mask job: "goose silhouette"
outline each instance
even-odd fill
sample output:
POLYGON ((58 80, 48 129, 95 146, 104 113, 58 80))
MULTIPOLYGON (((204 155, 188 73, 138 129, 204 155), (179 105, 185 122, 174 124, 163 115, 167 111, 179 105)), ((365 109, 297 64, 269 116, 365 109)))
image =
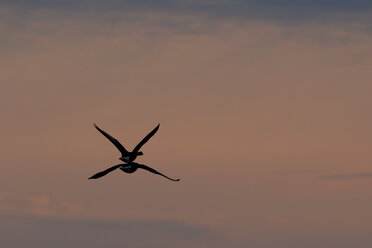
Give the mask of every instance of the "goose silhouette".
POLYGON ((123 171, 127 173, 132 173, 136 171, 139 168, 146 170, 155 174, 157 174, 162 176, 172 181, 180 181, 180 179, 173 179, 159 172, 154 169, 142 164, 140 164, 133 162, 129 162, 131 163, 123 164, 119 164, 111 167, 103 171, 97 173, 90 177, 89 179, 97 179, 104 176, 109 173, 119 168, 123 171))
POLYGON ((109 140, 112 142, 121 153, 121 157, 119 159, 126 163, 130 163, 134 161, 137 157, 143 155, 143 151, 139 151, 142 146, 158 131, 160 124, 159 124, 147 135, 143 138, 141 142, 139 142, 132 152, 128 152, 123 146, 120 142, 107 133, 101 129, 95 124, 94 123, 95 128, 109 140))
POLYGON ((116 148, 120 151, 122 156, 119 159, 126 163, 124 163, 115 165, 103 171, 99 172, 88 178, 89 179, 97 179, 104 176, 109 173, 119 168, 123 171, 127 173, 133 173, 139 168, 146 170, 155 174, 160 175, 172 181, 180 181, 180 179, 174 179, 167 176, 159 172, 152 168, 145 165, 133 162, 138 156, 143 155, 143 151, 139 151, 144 144, 158 131, 160 124, 159 124, 148 134, 144 137, 140 143, 139 142, 132 152, 128 152, 120 143, 120 142, 94 124, 95 128, 101 133, 116 146, 116 148))

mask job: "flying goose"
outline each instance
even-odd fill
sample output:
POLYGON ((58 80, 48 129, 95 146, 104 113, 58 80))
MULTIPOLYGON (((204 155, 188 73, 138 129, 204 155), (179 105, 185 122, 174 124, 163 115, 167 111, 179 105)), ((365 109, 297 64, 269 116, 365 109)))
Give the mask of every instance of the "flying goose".
POLYGON ((120 143, 120 142, 107 133, 101 129, 95 124, 94 123, 95 128, 101 133, 108 139, 112 142, 121 153, 122 156, 119 159, 126 163, 130 163, 134 161, 139 155, 143 155, 143 151, 139 151, 142 146, 158 131, 160 124, 159 124, 146 136, 145 136, 141 142, 137 144, 137 145, 133 150, 132 152, 128 152, 120 143))
POLYGON ((126 164, 119 164, 111 167, 103 171, 97 173, 89 178, 90 179, 97 179, 119 168, 123 171, 127 173, 132 173, 136 171, 139 168, 152 172, 152 173, 160 175, 170 180, 174 181, 178 181, 181 179, 174 179, 170 178, 163 174, 159 172, 154 169, 142 164, 139 164, 134 162, 130 162, 126 164))

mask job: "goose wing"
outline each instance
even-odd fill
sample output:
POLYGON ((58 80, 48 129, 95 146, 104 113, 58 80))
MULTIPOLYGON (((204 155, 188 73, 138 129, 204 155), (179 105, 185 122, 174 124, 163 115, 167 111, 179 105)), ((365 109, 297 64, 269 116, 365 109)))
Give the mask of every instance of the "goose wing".
POLYGON ((152 173, 160 175, 172 181, 180 181, 180 179, 173 179, 159 172, 154 169, 142 164, 137 164, 138 168, 141 168, 148 171, 152 172, 152 173))
POLYGON ((119 164, 114 166, 113 166, 103 171, 99 172, 95 174, 89 178, 87 179, 97 179, 104 176, 110 172, 117 169, 118 168, 122 165, 124 164, 119 164))
POLYGON ((121 153, 123 157, 129 155, 129 153, 120 143, 120 142, 107 133, 101 129, 95 124, 94 123, 95 128, 109 140, 112 142, 121 153))
POLYGON ((141 142, 137 144, 137 145, 133 150, 132 152, 135 154, 137 154, 137 153, 144 144, 158 131, 160 124, 158 124, 152 131, 143 138, 141 142))

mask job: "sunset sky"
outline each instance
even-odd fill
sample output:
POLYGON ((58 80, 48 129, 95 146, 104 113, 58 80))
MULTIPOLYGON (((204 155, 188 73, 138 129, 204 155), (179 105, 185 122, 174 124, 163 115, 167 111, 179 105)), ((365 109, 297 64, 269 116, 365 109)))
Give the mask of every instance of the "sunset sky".
POLYGON ((372 111, 372 0, 252 0, 193 0, 127 1, 0 0, 0 111, 1 115, 0 168, 0 247, 13 248, 29 247, 48 248, 75 247, 192 248, 367 248, 372 247, 372 111), (119 163, 120 154, 112 144, 93 127, 95 122, 130 150, 160 122, 160 129, 142 149, 145 155, 135 160, 182 181, 172 182, 143 170, 130 174, 117 170, 98 180, 87 180, 95 173, 119 163))

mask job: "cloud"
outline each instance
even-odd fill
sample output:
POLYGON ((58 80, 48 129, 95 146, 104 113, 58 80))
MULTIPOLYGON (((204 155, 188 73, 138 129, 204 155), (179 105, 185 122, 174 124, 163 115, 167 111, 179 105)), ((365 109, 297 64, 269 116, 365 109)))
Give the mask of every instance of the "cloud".
POLYGON ((68 216, 81 216, 84 212, 81 206, 73 202, 68 201, 64 200, 57 200, 46 195, 20 196, 14 194, 0 193, 0 215, 24 215, 45 217, 68 216))
POLYGON ((144 12, 172 13, 177 15, 184 14, 194 14, 207 16, 211 18, 259 18, 275 20, 312 19, 318 19, 321 14, 323 18, 332 13, 365 13, 372 10, 372 2, 367 0, 358 0, 354 1, 342 0, 286 0, 282 1, 268 0, 252 0, 248 1, 238 0, 225 0, 213 1, 209 0, 199 1, 164 0, 158 1, 135 1, 131 0, 121 1, 115 0, 101 1, 97 0, 87 1, 76 1, 42 0, 32 1, 18 0, 16 1, 6 0, 1 2, 8 5, 21 7, 29 9, 48 9, 79 12, 89 11, 98 12, 114 11, 123 13, 144 12))
MULTIPOLYGON (((22 54, 27 49, 35 50, 34 41, 45 47, 50 47, 60 43, 52 38, 58 36, 59 40, 66 42, 65 46, 73 46, 77 40, 65 40, 72 35, 79 36, 88 44, 91 38, 104 36, 111 39, 111 46, 122 44, 118 38, 124 28, 124 34, 132 36, 139 30, 149 38, 163 36, 171 34, 191 34, 202 35, 211 33, 223 26, 227 26, 228 31, 237 28, 246 29, 247 25, 256 25, 257 23, 265 25, 276 25, 284 28, 303 29, 314 28, 324 35, 323 29, 336 30, 337 39, 348 39, 343 32, 352 33, 370 33, 372 20, 370 13, 372 9, 372 2, 360 1, 315 1, 271 1, 241 1, 237 0, 227 1, 178 1, 174 0, 162 1, 120 1, 110 0, 106 2, 94 0, 90 1, 13 1, 5 0, 0 3, 0 51, 2 55, 8 53, 8 47, 13 47, 22 54), (38 36, 36 40, 28 36, 38 36)), ((331 35, 326 35, 322 38, 326 40, 331 35)))
POLYGON ((1 216, 0 230, 2 234, 0 237, 0 243, 1 247, 15 248, 16 247, 53 247, 57 248, 62 247, 88 247, 92 248, 97 247, 157 247, 205 247, 206 243, 217 245, 213 240, 217 239, 216 233, 209 229, 204 227, 171 221, 163 221, 143 220, 139 221, 121 220, 103 220, 81 219, 66 219, 47 217, 13 216, 1 216))
POLYGON ((207 10, 207 6, 211 11, 228 7, 230 8, 225 11, 238 10, 238 7, 257 7, 269 9, 275 7, 281 9, 311 9, 334 10, 343 10, 347 11, 372 9, 372 3, 367 0, 356 0, 354 1, 342 0, 285 0, 280 2, 273 0, 251 0, 247 1, 239 0, 225 0, 213 1, 209 0, 199 1, 192 0, 192 1, 171 0, 149 1, 141 1, 127 0, 123 1, 113 0, 108 0, 103 2, 98 0, 89 0, 75 1, 67 0, 63 1, 57 0, 38 0, 34 1, 18 0, 3 0, 2 3, 6 3, 31 7, 39 7, 70 8, 79 6, 92 7, 96 6, 109 8, 136 9, 147 9, 158 9, 179 10, 184 9, 203 10, 207 10))
POLYGON ((324 177, 322 178, 326 179, 337 180, 356 179, 372 179, 372 173, 367 173, 368 172, 364 173, 351 173, 339 174, 335 174, 324 177))
MULTIPOLYGON (((4 193, 0 193, 0 216, 1 220, 0 227, 0 247, 17 248, 26 246, 43 248, 48 247, 117 247, 122 245, 130 247, 163 247, 187 247, 204 247, 208 246, 219 247, 225 240, 217 230, 203 225, 187 223, 181 221, 138 218, 91 217, 93 215, 86 214, 82 208, 76 204, 62 200, 57 200, 45 195, 22 197, 4 193)), ((90 209, 84 209, 89 213, 90 209)))

